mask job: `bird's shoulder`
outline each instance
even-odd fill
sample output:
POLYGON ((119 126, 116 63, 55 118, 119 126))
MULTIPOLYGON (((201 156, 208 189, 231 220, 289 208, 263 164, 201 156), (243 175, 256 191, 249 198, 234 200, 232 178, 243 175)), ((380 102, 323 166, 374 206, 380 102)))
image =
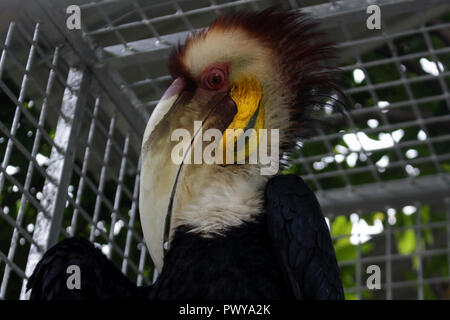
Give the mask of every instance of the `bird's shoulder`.
POLYGON ((73 237, 64 240, 49 249, 44 255, 35 268, 27 283, 27 290, 31 290, 30 299, 35 300, 72 299, 78 300, 95 299, 132 299, 141 297, 141 290, 133 283, 97 248, 89 241, 81 237, 73 237), (79 280, 79 287, 68 287, 69 278, 78 272, 79 280))
POLYGON ((295 175, 281 175, 271 178, 268 182, 265 194, 267 221, 268 230, 276 253, 281 265, 285 268, 288 279, 292 286, 296 296, 302 298, 325 299, 338 299, 343 298, 343 291, 334 249, 328 227, 315 194, 301 178, 295 175))

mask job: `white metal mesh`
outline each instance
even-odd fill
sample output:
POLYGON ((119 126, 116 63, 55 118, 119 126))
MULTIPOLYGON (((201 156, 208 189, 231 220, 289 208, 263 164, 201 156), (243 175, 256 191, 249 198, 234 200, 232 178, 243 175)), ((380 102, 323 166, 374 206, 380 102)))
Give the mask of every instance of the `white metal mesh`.
POLYGON ((85 69, 69 67, 62 53, 67 48, 58 45, 52 50, 47 50, 44 35, 40 33, 41 24, 35 24, 31 33, 22 21, 10 23, 5 42, 1 43, 2 52, 1 65, 2 120, 11 119, 10 123, 0 122, 1 156, 2 162, 0 179, 1 199, 0 211, 2 236, 0 255, 1 259, 1 298, 19 298, 22 280, 28 276, 46 248, 62 238, 77 235, 85 236, 97 245, 130 276, 140 284, 149 283, 149 262, 139 225, 137 207, 139 176, 137 147, 140 137, 112 108, 107 96, 99 89, 97 83, 88 81, 92 76, 85 69), (18 79, 22 78, 17 87, 11 74, 18 79), (28 52, 28 56, 18 57, 18 52, 28 52))

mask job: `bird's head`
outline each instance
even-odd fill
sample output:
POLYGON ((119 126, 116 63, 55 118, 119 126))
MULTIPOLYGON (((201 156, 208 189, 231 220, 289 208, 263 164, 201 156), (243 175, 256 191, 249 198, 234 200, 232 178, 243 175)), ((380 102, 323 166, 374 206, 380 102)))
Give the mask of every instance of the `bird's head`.
POLYGON ((327 67, 326 62, 331 56, 332 46, 322 42, 313 22, 302 13, 267 10, 257 13, 243 13, 221 16, 207 29, 193 34, 173 52, 169 62, 169 70, 174 80, 155 108, 149 120, 143 137, 140 200, 140 213, 145 238, 156 267, 162 269, 164 252, 163 245, 169 241, 175 228, 181 225, 189 225, 192 231, 206 236, 223 232, 227 228, 251 219, 262 210, 262 195, 267 177, 277 173, 281 154, 295 144, 307 123, 309 109, 320 101, 322 95, 336 89, 332 76, 333 70, 327 67))

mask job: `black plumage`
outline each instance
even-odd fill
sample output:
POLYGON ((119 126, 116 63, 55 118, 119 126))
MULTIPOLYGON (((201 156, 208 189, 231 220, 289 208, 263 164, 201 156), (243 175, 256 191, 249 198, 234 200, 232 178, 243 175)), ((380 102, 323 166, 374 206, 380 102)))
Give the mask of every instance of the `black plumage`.
POLYGON ((300 177, 294 175, 276 176, 268 182, 265 193, 266 199, 267 224, 278 261, 283 268, 283 272, 291 285, 296 297, 307 299, 344 299, 344 295, 337 263, 331 237, 319 204, 313 192, 300 177))
POLYGON ((343 299, 344 295, 330 235, 319 205, 314 195, 301 178, 291 175, 271 177, 267 185, 265 195, 265 210, 252 222, 247 222, 229 229, 222 235, 203 237, 190 231, 190 226, 179 227, 176 231, 169 250, 164 259, 164 267, 155 284, 151 286, 138 288, 129 280, 96 248, 89 241, 79 238, 68 239, 58 244, 47 252, 36 268, 28 283, 28 288, 32 290, 31 299, 240 299, 343 299), (66 286, 67 275, 66 270, 68 266, 74 264, 80 267, 82 275, 81 290, 68 290, 66 286))
POLYGON ((266 226, 265 215, 260 215, 256 221, 249 223, 244 223, 238 227, 230 228, 224 235, 207 238, 201 237, 197 234, 189 232, 189 227, 184 226, 178 229, 171 245, 172 247, 165 257, 163 270, 152 290, 152 297, 156 299, 276 299, 293 298, 291 290, 284 285, 282 276, 273 252, 266 226))

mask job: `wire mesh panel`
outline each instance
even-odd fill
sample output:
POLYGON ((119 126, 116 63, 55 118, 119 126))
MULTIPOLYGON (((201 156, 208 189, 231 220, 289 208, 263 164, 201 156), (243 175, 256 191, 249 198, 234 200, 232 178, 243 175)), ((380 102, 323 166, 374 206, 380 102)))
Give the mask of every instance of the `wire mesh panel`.
POLYGON ((450 91, 450 6, 448 1, 408 1, 404 0, 354 1, 179 0, 175 1, 112 0, 63 1, 38 0, 40 16, 12 14, 13 21, 1 30, 0 87, 1 108, 0 113, 0 270, 1 282, 0 299, 26 297, 23 287, 37 262, 47 248, 65 237, 81 235, 96 243, 117 266, 139 284, 151 283, 153 266, 143 242, 138 217, 139 153, 141 137, 145 123, 163 92, 171 82, 167 67, 169 51, 190 32, 206 26, 222 13, 244 10, 259 10, 275 4, 293 10, 302 8, 321 21, 324 37, 337 42, 336 63, 340 66, 343 86, 353 102, 349 109, 331 98, 327 106, 316 110, 326 124, 298 144, 293 156, 286 160, 285 172, 301 175, 316 192, 331 230, 347 297, 361 299, 450 299, 450 91), (65 25, 66 7, 75 3, 81 8, 82 32, 67 30, 65 25), (367 27, 367 7, 374 4, 381 8, 381 28, 372 30, 367 27), (381 287, 370 290, 366 284, 373 264, 381 270, 381 287))

